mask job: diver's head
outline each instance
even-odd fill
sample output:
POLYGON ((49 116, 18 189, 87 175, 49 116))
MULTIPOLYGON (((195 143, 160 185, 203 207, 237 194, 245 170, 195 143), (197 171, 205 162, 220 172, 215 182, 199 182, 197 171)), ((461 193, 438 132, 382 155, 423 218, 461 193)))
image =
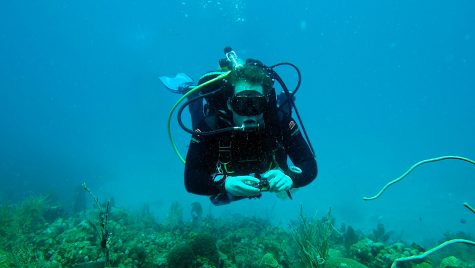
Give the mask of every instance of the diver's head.
POLYGON ((251 127, 264 125, 264 112, 268 111, 272 87, 272 80, 268 73, 260 66, 250 65, 247 64, 232 71, 230 75, 229 80, 233 88, 233 92, 227 103, 229 110, 233 113, 234 126, 242 126, 251 127))

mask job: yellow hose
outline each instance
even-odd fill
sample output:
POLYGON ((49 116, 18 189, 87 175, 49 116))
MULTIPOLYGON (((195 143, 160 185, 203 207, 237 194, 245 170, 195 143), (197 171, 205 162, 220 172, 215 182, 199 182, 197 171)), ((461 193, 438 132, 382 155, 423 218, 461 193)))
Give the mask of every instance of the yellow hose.
POLYGON ((173 114, 180 103, 190 95, 198 91, 204 87, 214 82, 222 79, 229 75, 229 74, 232 71, 228 71, 196 87, 189 91, 180 98, 174 105, 171 110, 169 114, 167 125, 169 139, 172 146, 175 152, 178 156, 180 160, 184 163, 186 162, 185 160, 180 153, 173 139, 171 131, 171 119, 173 114))

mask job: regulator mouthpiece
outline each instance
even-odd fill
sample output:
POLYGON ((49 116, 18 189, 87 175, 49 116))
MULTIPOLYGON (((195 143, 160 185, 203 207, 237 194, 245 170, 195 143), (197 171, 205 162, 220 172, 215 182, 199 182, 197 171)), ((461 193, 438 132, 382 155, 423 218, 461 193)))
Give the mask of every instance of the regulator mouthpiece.
POLYGON ((259 131, 263 129, 264 125, 259 123, 259 122, 252 120, 248 120, 244 122, 243 122, 241 126, 235 127, 235 130, 239 130, 245 132, 255 132, 259 131))

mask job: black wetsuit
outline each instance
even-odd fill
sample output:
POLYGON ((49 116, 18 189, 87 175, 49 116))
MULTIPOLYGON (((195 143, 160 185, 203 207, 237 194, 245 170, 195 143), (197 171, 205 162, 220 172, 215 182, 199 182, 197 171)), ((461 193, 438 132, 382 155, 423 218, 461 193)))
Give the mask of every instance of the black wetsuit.
MULTIPOLYGON (((294 120, 289 117, 281 117, 273 126, 271 132, 267 126, 264 131, 247 133, 241 132, 228 132, 209 136, 193 134, 186 159, 185 174, 185 186, 187 191, 195 194, 213 196, 226 194, 223 183, 214 181, 216 174, 223 173, 230 176, 256 174, 261 174, 271 169, 279 167, 292 179, 294 188, 305 186, 314 180, 317 175, 317 166, 316 161, 294 120), (288 156, 293 164, 303 170, 300 174, 290 171, 286 161, 288 156), (223 168, 223 162, 230 162, 223 168)), ((199 131, 209 131, 210 127, 203 120, 198 126, 199 131)))

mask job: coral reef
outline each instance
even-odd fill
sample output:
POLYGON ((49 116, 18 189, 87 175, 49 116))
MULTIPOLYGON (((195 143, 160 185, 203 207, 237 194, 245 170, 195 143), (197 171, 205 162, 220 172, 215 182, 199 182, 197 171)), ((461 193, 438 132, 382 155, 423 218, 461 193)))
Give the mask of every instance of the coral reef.
POLYGON ((421 252, 421 248, 416 245, 408 246, 400 242, 392 244, 385 244, 381 242, 375 242, 368 238, 364 238, 351 246, 351 257, 368 266, 369 267, 389 267, 394 260, 400 257, 406 257, 418 254, 421 252))
POLYGON ((211 235, 207 233, 198 233, 191 239, 190 243, 193 253, 196 257, 200 259, 199 263, 205 264, 205 263, 217 266, 219 261, 219 257, 218 250, 216 244, 218 240, 211 235))
POLYGON ((176 201, 170 205, 168 216, 165 225, 168 225, 168 227, 173 228, 178 228, 182 227, 183 219, 183 209, 180 203, 176 201))
POLYGON ((292 224, 292 229, 293 237, 299 249, 299 255, 301 259, 301 263, 310 267, 324 267, 330 247, 330 240, 333 230, 333 219, 331 215, 331 209, 328 213, 327 216, 321 219, 311 218, 310 219, 303 216, 302 208, 301 207, 300 219, 292 224))
POLYGON ((172 248, 168 254, 167 259, 167 263, 169 267, 184 268, 196 267, 195 266, 195 257, 191 246, 185 243, 180 243, 172 248))
MULTIPOLYGON (((287 228, 273 225, 270 221, 261 218, 236 216, 224 219, 200 216, 188 221, 183 220, 181 204, 174 202, 170 208, 170 217, 159 223, 146 206, 135 213, 111 206, 108 213, 108 260, 102 246, 101 209, 97 207, 66 216, 63 208, 44 197, 31 197, 20 204, 6 204, 0 207, 0 267, 157 267, 161 268, 176 267, 236 268, 240 267, 263 268, 280 268, 323 267, 327 268, 362 267, 389 267, 396 258, 418 254, 425 250, 415 244, 393 243, 371 240, 376 237, 374 232, 367 234, 349 227, 342 228, 340 232, 334 228, 335 224, 330 212, 322 218, 309 218, 301 216, 287 228), (303 249, 325 261, 316 264, 312 259, 302 255, 303 249)), ((419 262, 406 262, 397 266, 422 268, 435 267, 473 267, 475 263, 473 249, 463 245, 454 245, 438 255, 431 256, 419 262)), ((196 206, 195 211, 197 216, 202 214, 196 206)))
POLYGON ((386 243, 389 239, 391 235, 391 232, 386 232, 384 225, 382 223, 378 223, 376 228, 374 229, 373 229, 371 238, 375 241, 380 242, 386 243))
POLYGON ((260 267, 265 268, 276 268, 281 267, 281 266, 275 258, 272 253, 266 253, 262 258, 260 262, 260 267))
POLYGON ((360 263, 355 260, 341 257, 330 257, 325 264, 325 267, 328 268, 368 268, 368 267, 360 263))

